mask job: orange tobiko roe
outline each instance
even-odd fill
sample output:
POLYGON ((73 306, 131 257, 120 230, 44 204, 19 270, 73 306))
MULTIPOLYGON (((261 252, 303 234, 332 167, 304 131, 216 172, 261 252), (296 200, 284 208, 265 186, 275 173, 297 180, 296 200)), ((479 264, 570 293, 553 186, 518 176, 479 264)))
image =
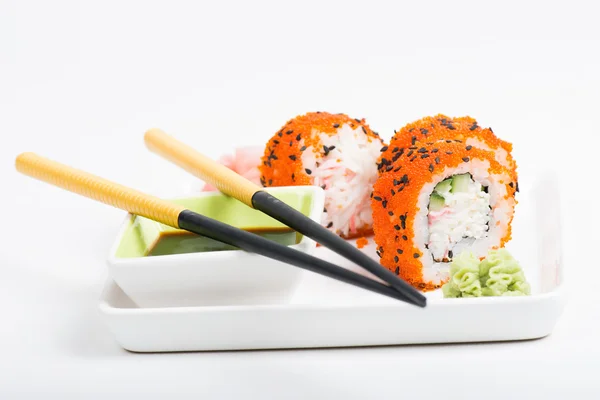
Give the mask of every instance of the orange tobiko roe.
POLYGON ((369 243, 368 239, 363 236, 356 240, 356 244, 358 249, 361 249, 365 247, 369 243))
MULTIPOLYGON (((427 291, 439 288, 442 285, 424 281, 422 272, 423 266, 421 260, 423 253, 415 246, 414 221, 419 212, 418 199, 424 185, 433 182, 436 176, 447 168, 455 168, 464 163, 476 159, 487 161, 490 166, 488 170, 490 174, 506 174, 512 178, 511 172, 496 161, 494 152, 466 146, 461 139, 455 139, 453 129, 443 128, 447 131, 443 140, 411 141, 408 147, 399 147, 394 139, 378 160, 380 176, 375 184, 371 204, 373 212, 375 240, 381 264, 417 288, 427 291)), ((514 195, 517 189, 516 182, 500 182, 506 186, 506 198, 514 195)), ((414 129, 431 127, 431 120, 424 119, 410 125, 414 129)), ((501 240, 501 246, 511 238, 511 229, 509 220, 506 234, 501 240)))
POLYGON ((469 116, 453 118, 440 114, 433 117, 429 116, 408 124, 397 131, 390 141, 387 151, 381 156, 388 159, 392 159, 394 149, 403 147, 407 148, 415 142, 430 142, 447 139, 460 140, 464 143, 469 139, 473 139, 483 143, 493 151, 500 149, 505 150, 507 156, 506 161, 508 165, 510 174, 514 181, 517 181, 516 163, 512 157, 511 153, 512 149, 512 144, 498 138, 493 132, 491 128, 484 128, 480 127, 475 119, 469 116))
POLYGON ((332 114, 325 112, 311 112, 304 115, 298 116, 288 121, 267 143, 259 168, 261 175, 261 182, 265 187, 276 186, 294 186, 311 185, 310 168, 305 167, 302 163, 302 152, 312 146, 313 152, 318 153, 325 153, 318 134, 314 133, 324 133, 333 136, 343 124, 347 124, 354 129, 359 126, 369 138, 379 138, 378 134, 370 129, 364 119, 353 119, 344 114, 332 114), (303 146, 299 145, 303 140, 303 146))

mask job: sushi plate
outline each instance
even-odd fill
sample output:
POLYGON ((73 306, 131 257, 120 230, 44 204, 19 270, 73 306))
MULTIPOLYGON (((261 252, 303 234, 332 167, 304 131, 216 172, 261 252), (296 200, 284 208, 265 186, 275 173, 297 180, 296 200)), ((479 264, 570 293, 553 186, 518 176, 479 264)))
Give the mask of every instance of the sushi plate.
MULTIPOLYGON (((308 272, 304 273, 292 296, 266 304, 247 304, 173 307, 138 308, 112 280, 108 281, 99 304, 99 309, 118 343, 125 349, 136 352, 206 351, 223 350, 309 348, 524 340, 543 337, 551 333, 563 309, 565 300, 560 235, 560 220, 559 193, 553 175, 536 179, 531 191, 522 194, 515 219, 513 239, 507 247, 521 264, 532 287, 532 296, 444 299, 440 290, 427 293, 428 305, 422 309, 390 299, 308 272)), ((318 248, 315 255, 359 272, 350 262, 324 248, 318 248)), ((374 239, 369 237, 369 244, 363 250, 376 258, 374 239)))

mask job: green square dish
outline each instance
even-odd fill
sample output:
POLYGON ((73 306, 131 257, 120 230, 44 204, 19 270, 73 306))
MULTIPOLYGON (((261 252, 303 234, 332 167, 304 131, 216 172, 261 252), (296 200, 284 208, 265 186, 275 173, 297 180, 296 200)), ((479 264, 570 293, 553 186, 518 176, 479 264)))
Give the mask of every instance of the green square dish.
MULTIPOLYGON (((172 247, 173 254, 147 256, 161 235, 177 235, 185 232, 142 217, 128 214, 108 257, 109 271, 113 279, 139 307, 156 307, 235 304, 241 300, 257 304, 281 301, 291 295, 302 274, 301 269, 278 261, 236 249, 216 251, 190 252, 185 249, 172 247)), ((287 228, 282 223, 219 192, 204 192, 192 197, 172 200, 196 212, 242 229, 281 230, 287 228)), ((268 188, 270 193, 315 221, 320 222, 324 204, 324 194, 321 188, 313 186, 268 188)), ((280 238, 299 251, 312 254, 317 244, 309 238, 293 232, 287 232, 280 238)))

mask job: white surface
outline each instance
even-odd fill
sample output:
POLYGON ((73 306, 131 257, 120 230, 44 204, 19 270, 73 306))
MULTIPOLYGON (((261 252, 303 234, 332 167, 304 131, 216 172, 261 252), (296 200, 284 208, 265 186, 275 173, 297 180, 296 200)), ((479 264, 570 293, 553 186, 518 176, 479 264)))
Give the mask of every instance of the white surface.
MULTIPOLYGON (((302 270, 277 260, 246 252, 232 250, 228 251, 192 253, 150 257, 116 257, 124 233, 131 224, 131 217, 127 215, 110 251, 107 262, 109 274, 121 289, 140 307, 155 307, 190 306, 200 304, 237 304, 241 301, 248 301, 252 304, 266 304, 287 301, 302 279, 302 270)), ((301 196, 312 199, 308 215, 315 222, 320 222, 324 203, 324 192, 321 188, 307 186, 300 189, 301 196)), ((316 248, 315 241, 303 235, 300 242, 289 247, 307 254, 312 254, 316 248)), ((219 192, 198 193, 196 197, 222 196, 219 192)), ((289 191, 289 188, 274 188, 267 190, 274 194, 289 191)))
POLYGON ((0 2, 0 172, 4 228, 0 234, 0 301, 3 320, 0 326, 0 398, 9 398, 258 398, 482 398, 572 398, 589 399, 598 397, 600 362, 600 310, 597 257, 589 257, 598 246, 598 213, 589 211, 598 192, 595 181, 600 128, 597 122, 600 99, 600 38, 597 1, 418 2, 303 2, 292 5, 285 2, 147 2, 7 1, 0 2), (104 260, 124 214, 15 174, 12 161, 20 151, 31 150, 158 195, 179 195, 190 177, 144 150, 142 135, 150 126, 158 126, 214 156, 236 144, 253 144, 268 137, 293 115, 317 108, 364 118, 387 139, 401 125, 427 114, 442 112, 451 115, 470 114, 515 145, 514 157, 521 164, 535 165, 540 159, 555 160, 562 169, 563 202, 569 210, 564 222, 566 281, 570 299, 552 335, 542 340, 504 344, 393 347, 294 351, 188 353, 137 355, 119 349, 95 309, 107 272, 104 260), (73 224, 63 225, 67 214, 73 215, 73 224))
MULTIPOLYGON (((525 275, 532 288, 532 296, 503 298, 444 299, 440 290, 427 293, 428 302, 425 310, 304 271, 299 286, 289 289, 289 296, 279 300, 258 302, 250 292, 244 298, 226 299, 209 285, 217 287, 223 292, 238 282, 237 274, 227 277, 232 267, 225 264, 222 272, 205 268, 196 256, 196 268, 204 271, 208 284, 196 283, 198 294, 192 307, 164 308, 158 301, 156 307, 135 307, 131 299, 112 280, 108 281, 100 302, 99 308, 117 341, 125 349, 138 352, 155 352, 337 347, 406 344, 481 342, 534 339, 550 334, 562 312, 565 300, 563 282, 559 195, 554 174, 546 172, 534 178, 524 170, 520 170, 520 182, 533 182, 520 190, 518 210, 523 216, 513 224, 513 240, 508 246, 510 253, 522 263, 525 275)), ((370 274, 326 248, 318 247, 315 256, 360 273, 370 274)), ((362 251, 377 259, 375 241, 371 238, 362 251)), ((247 261, 245 267, 256 271, 257 275, 266 275, 255 262, 247 261)), ((128 291, 135 295, 134 301, 139 304, 140 290, 128 282, 128 291)), ((194 276, 188 271, 180 268, 172 257, 173 266, 181 275, 194 276)), ((245 278, 253 289, 260 285, 251 278, 245 278)), ((155 271, 149 271, 147 280, 156 279, 155 271)), ((158 298, 166 298, 155 286, 158 298)), ((165 283, 171 283, 174 279, 169 276, 165 283)), ((146 280, 138 274, 137 280, 146 280)))

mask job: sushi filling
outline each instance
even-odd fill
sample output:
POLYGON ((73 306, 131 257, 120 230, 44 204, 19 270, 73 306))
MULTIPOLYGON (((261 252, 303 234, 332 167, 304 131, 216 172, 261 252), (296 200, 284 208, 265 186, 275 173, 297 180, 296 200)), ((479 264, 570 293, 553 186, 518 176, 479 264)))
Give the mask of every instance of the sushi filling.
POLYGON ((349 125, 345 124, 340 127, 335 135, 316 132, 320 140, 319 149, 311 146, 304 151, 302 157, 303 165, 310 170, 313 185, 320 186, 325 190, 325 210, 323 214, 321 223, 335 233, 346 236, 355 234, 371 226, 373 222, 370 204, 370 195, 374 184, 377 178, 377 168, 376 163, 383 145, 380 140, 367 136, 360 127, 353 130, 349 125))
POLYGON ((454 254, 458 255, 462 249, 471 246, 474 241, 488 236, 489 224, 491 217, 490 197, 486 187, 473 180, 470 174, 453 175, 454 176, 439 183, 430 197, 428 219, 429 235, 427 246, 436 262, 448 262, 452 260, 454 254))

